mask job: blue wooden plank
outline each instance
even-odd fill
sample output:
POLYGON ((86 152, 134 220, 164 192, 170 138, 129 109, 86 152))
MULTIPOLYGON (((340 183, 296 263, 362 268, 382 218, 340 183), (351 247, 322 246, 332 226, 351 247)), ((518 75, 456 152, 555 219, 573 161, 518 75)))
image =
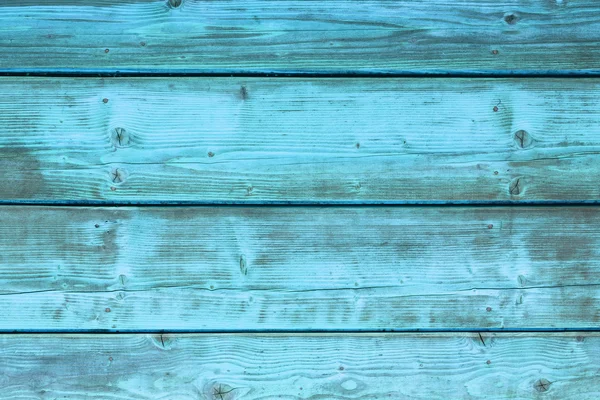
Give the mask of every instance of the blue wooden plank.
POLYGON ((244 2, 183 0, 176 8, 167 0, 98 0, 81 2, 60 0, 28 0, 17 2, 5 2, 0 5, 0 26, 4 27, 0 42, 0 70, 15 72, 35 71, 44 72, 72 70, 113 72, 127 70, 192 71, 204 73, 248 72, 253 73, 365 73, 458 73, 467 74, 490 73, 598 73, 600 69, 600 50, 597 45, 600 29, 600 7, 596 0, 500 0, 414 0, 398 2, 382 0, 283 1, 249 0, 244 2))
POLYGON ((600 263, 600 208, 594 207, 253 207, 123 207, 113 208, 8 206, 0 209, 0 330, 5 331, 242 331, 313 331, 595 329, 600 321, 600 286, 598 270, 600 263))
POLYGON ((373 399, 377 398, 439 400, 460 399, 525 399, 594 400, 600 396, 600 384, 596 376, 599 368, 600 338, 597 333, 541 334, 455 334, 306 335, 64 335, 0 335, 0 399, 52 398, 137 399, 170 399, 251 400, 280 398, 293 399, 373 399))
POLYGON ((600 148, 600 113, 595 101, 600 92, 599 79, 441 79, 397 78, 374 79, 292 78, 142 78, 94 79, 0 77, 0 91, 11 94, 0 99, 0 202, 7 204, 230 204, 458 204, 597 203, 600 197, 598 152, 600 148))

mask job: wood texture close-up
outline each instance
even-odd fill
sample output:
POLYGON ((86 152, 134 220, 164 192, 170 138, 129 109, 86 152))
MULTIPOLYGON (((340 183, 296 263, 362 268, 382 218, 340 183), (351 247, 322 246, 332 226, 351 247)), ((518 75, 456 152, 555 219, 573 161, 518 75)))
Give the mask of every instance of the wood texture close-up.
POLYGON ((476 207, 187 207, 113 208, 0 206, 0 331, 72 330, 153 331, 167 330, 204 331, 336 331, 524 329, 591 329, 599 324, 600 286, 600 209, 593 207, 476 207))
POLYGON ((10 335, 0 336, 0 399, 179 399, 183 400, 334 399, 418 399, 441 400, 480 399, 543 399, 566 400, 597 399, 600 395, 600 384, 597 378, 599 368, 600 338, 597 333, 575 333, 498 334, 456 333, 439 334, 327 335, 159 335, 10 335))
POLYGON ((83 201, 139 203, 167 202, 208 203, 354 203, 599 202, 600 107, 600 79, 436 79, 192 78, 4 78, 0 78, 0 91, 11 94, 0 97, 0 202, 72 202, 83 201))
POLYGON ((600 394, 600 2, 596 0, 76 0, 0 0, 0 400, 376 400, 599 400, 600 394))
POLYGON ((22 1, 3 1, 0 7, 0 71, 17 72, 94 72, 175 72, 350 73, 598 73, 600 69, 600 48, 597 41, 600 28, 600 4, 595 0, 423 0, 397 1, 380 0, 286 1, 250 0, 245 1, 157 0, 26 0, 22 1))

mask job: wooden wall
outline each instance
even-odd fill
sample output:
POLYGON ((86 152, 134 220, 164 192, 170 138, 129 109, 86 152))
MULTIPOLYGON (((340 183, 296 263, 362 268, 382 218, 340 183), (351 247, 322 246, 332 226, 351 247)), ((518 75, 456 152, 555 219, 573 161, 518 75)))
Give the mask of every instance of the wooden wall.
POLYGON ((600 4, 594 0, 334 0, 330 1, 124 0, 25 0, 0 4, 0 399, 346 399, 600 399, 600 182, 600 4))

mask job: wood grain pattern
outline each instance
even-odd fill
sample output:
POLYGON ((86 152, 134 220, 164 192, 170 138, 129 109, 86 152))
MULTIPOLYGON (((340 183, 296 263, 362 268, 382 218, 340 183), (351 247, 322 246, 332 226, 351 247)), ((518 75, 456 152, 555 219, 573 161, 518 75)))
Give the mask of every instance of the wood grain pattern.
POLYGON ((166 0, 89 0, 84 2, 67 0, 4 1, 0 6, 0 69, 24 71, 129 71, 278 72, 446 73, 549 72, 600 72, 600 48, 597 44, 600 30, 600 6, 596 0, 414 0, 398 2, 382 0, 360 1, 270 1, 266 0, 228 1, 173 0, 174 7, 166 0))
POLYGON ((600 208, 591 207, 451 207, 175 207, 115 208, 0 206, 0 329, 4 331, 23 330, 105 330, 122 331, 197 330, 220 331, 281 330, 289 331, 324 330, 466 329, 595 328, 600 322, 600 230, 600 208))
POLYGON ((453 334, 307 335, 51 335, 0 335, 0 399, 125 399, 231 400, 284 399, 410 399, 414 400, 513 399, 593 400, 600 396, 599 369, 600 338, 597 333, 547 334, 453 334))
POLYGON ((526 202, 549 201, 597 202, 600 197, 598 151, 600 147, 600 110, 597 99, 600 94, 600 79, 391 79, 125 78, 113 79, 1 78, 0 91, 9 94, 0 98, 0 201, 48 201, 252 203, 276 202, 409 203, 526 202))

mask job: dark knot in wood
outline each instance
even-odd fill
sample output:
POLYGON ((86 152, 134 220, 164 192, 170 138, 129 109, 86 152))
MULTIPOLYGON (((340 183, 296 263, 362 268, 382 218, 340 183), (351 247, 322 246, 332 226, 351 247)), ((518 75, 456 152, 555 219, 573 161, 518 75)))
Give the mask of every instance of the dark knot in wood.
POLYGON ((504 21, 509 25, 515 25, 519 19, 517 15, 511 13, 504 16, 504 21))
POLYGON ((530 146, 533 142, 533 140, 529 134, 524 130, 517 130, 519 131, 515 132, 514 138, 516 143, 518 147, 522 148, 526 148, 530 146))
POLYGON ((536 391, 540 392, 544 392, 548 391, 551 384, 552 383, 543 378, 542 378, 535 382, 534 387, 536 391))
POLYGON ((517 178, 510 183, 509 187, 509 191, 510 195, 516 196, 521 194, 522 192, 522 185, 521 178, 517 178))

